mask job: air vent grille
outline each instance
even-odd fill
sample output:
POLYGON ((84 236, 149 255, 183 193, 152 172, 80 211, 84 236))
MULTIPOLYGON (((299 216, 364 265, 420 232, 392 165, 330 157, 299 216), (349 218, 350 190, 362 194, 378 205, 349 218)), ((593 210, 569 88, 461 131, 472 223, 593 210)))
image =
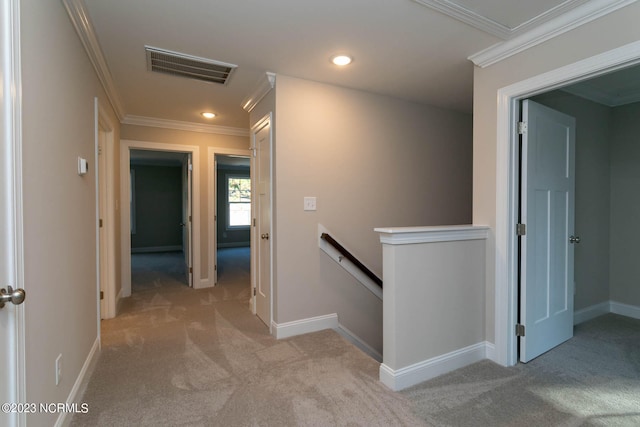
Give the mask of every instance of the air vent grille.
POLYGON ((217 61, 151 47, 145 46, 148 70, 187 78, 196 79, 221 84, 226 84, 231 76, 237 65, 217 61))

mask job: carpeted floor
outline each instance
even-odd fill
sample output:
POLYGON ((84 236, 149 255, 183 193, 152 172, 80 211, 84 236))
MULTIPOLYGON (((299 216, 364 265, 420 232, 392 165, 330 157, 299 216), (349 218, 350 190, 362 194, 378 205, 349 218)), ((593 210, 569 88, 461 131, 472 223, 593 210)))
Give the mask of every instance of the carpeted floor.
POLYGON ((413 403, 416 414, 426 422, 438 426, 640 426, 640 320, 608 314, 575 327, 574 338, 551 351, 526 364, 505 368, 488 361, 481 362, 440 377, 403 392, 413 403))
POLYGON ((249 312, 248 253, 244 261, 239 257, 219 258, 219 285, 211 289, 193 290, 176 280, 171 273, 153 278, 154 285, 135 293, 125 301, 117 318, 102 322, 102 353, 81 402, 89 403, 89 413, 74 415, 71 426, 457 426, 640 426, 640 321, 614 315, 606 315, 576 327, 575 338, 526 365, 504 368, 486 360, 432 380, 400 393, 391 392, 378 382, 378 364, 332 330, 280 340, 271 337, 263 323, 249 312))

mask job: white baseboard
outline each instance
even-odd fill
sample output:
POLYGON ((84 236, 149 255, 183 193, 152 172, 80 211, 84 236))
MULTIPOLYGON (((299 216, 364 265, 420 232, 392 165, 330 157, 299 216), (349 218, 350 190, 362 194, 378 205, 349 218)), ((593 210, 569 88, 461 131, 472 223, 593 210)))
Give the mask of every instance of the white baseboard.
POLYGON ((637 319, 640 319, 640 307, 621 303, 613 301, 610 301, 610 312, 616 314, 625 316, 637 319))
POLYGON ((379 374, 381 382, 394 391, 399 391, 449 372, 469 365, 487 358, 487 342, 483 342, 476 344, 399 369, 395 370, 381 363, 379 374))
POLYGON ((610 304, 609 300, 604 302, 587 307, 574 312, 574 325, 582 323, 600 316, 606 314, 610 312, 610 304))
POLYGON ((381 353, 369 345, 365 342, 359 337, 348 329, 343 326, 342 324, 338 323, 338 328, 337 326, 336 331, 346 339, 375 360, 379 362, 383 362, 383 357, 381 353))
POLYGON ((486 359, 490 360, 496 363, 497 363, 496 358, 495 346, 494 344, 489 342, 485 342, 486 348, 486 359))
POLYGON ((327 329, 336 329, 338 326, 338 317, 336 313, 304 319, 278 324, 276 322, 272 322, 272 332, 276 339, 281 339, 327 329))
MULTIPOLYGON (((82 402, 77 401, 84 395, 84 392, 98 360, 100 344, 99 338, 96 339, 71 390, 66 402, 68 404, 77 403, 79 408, 82 402)), ((55 427, 69 426, 73 414, 65 411, 61 411, 55 424, 55 427)))
POLYGON ((148 253, 167 252, 182 251, 183 249, 181 245, 174 246, 165 246, 149 247, 131 248, 131 254, 138 253, 148 253))

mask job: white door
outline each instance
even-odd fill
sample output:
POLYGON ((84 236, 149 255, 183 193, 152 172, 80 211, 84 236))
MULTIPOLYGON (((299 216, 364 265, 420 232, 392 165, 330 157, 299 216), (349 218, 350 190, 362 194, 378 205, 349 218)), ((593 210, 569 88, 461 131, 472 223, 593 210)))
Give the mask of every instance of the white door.
POLYGON ((191 287, 193 286, 192 261, 191 240, 192 220, 192 206, 191 202, 192 196, 192 165, 191 154, 189 153, 186 160, 183 163, 183 177, 182 181, 183 189, 183 215, 182 219, 183 235, 183 245, 185 268, 185 273, 188 285, 191 287))
MULTIPOLYGON (((19 137, 20 109, 19 99, 14 99, 12 94, 19 93, 19 33, 15 30, 19 17, 18 0, 0 2, 0 80, 0 143, 0 210, 0 288, 7 289, 7 285, 17 288, 22 286, 21 264, 22 266, 21 238, 22 222, 20 200, 20 174, 17 169, 21 163, 18 155, 21 142, 19 137)), ((0 404, 24 402, 25 391, 21 386, 24 382, 25 373, 24 358, 24 347, 25 335, 23 317, 23 306, 16 306, 9 302, 0 311, 0 404)), ((0 425, 9 427, 16 426, 20 422, 26 425, 25 415, 14 412, 0 411, 0 425)))
POLYGON ((522 139, 522 168, 521 221, 526 227, 526 232, 521 241, 521 266, 520 323, 525 326, 524 336, 520 338, 520 361, 527 362, 567 340, 573 337, 574 245, 570 243, 574 230, 575 156, 575 118, 528 100, 523 102, 523 121, 527 124, 522 139))
POLYGON ((257 253, 256 308, 256 315, 270 328, 271 318, 271 243, 272 239, 271 232, 271 129, 270 122, 266 121, 257 131, 254 135, 256 153, 257 203, 257 244, 258 248, 257 253))
POLYGON ((99 231, 98 235, 99 263, 100 312, 100 318, 104 319, 107 312, 105 295, 107 294, 106 289, 108 278, 108 268, 106 226, 106 192, 107 188, 106 177, 106 141, 105 132, 99 128, 98 133, 98 203, 99 207, 98 210, 99 215, 98 224, 99 231))

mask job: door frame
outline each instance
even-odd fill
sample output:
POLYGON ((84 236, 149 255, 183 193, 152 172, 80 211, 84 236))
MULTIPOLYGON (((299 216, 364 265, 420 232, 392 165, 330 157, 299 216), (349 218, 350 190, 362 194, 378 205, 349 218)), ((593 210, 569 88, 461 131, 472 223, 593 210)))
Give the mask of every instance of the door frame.
POLYGON ((118 298, 131 296, 131 257, 130 208, 129 204, 130 198, 130 151, 134 149, 156 151, 166 151, 184 153, 191 153, 193 167, 192 176, 192 227, 191 250, 193 262, 193 289, 199 289, 209 286, 208 279, 201 281, 200 252, 200 169, 199 155, 200 147, 195 146, 131 140, 121 140, 120 151, 120 177, 121 251, 121 290, 118 298))
POLYGON ((494 361, 505 366, 511 366, 517 363, 517 339, 514 332, 514 326, 517 322, 518 308, 518 295, 517 284, 518 266, 517 237, 515 231, 518 215, 518 141, 517 124, 520 114, 520 100, 600 75, 640 63, 640 41, 638 41, 544 73, 499 89, 497 95, 497 152, 496 175, 496 218, 495 241, 495 348, 494 361))
MULTIPOLYGON (((217 202, 217 189, 215 161, 216 155, 225 155, 240 156, 250 158, 250 173, 253 177, 253 160, 251 149, 208 147, 207 154, 207 182, 209 187, 208 196, 208 252, 209 256, 208 273, 209 286, 215 286, 217 277, 215 268, 217 261, 217 229, 216 224, 217 202)), ((251 249, 251 259, 250 264, 253 271, 253 257, 254 259, 253 248, 254 243, 252 239, 250 243, 251 249)), ((252 193, 252 215, 253 213, 253 191, 252 193)))
MULTIPOLYGON (((269 125, 270 140, 269 153, 269 165, 270 169, 269 184, 269 202, 270 220, 269 228, 271 235, 268 241, 270 253, 269 265, 270 269, 269 286, 269 331, 273 334, 274 312, 273 308, 274 294, 274 254, 275 240, 274 217, 273 212, 274 200, 273 183, 274 169, 273 154, 274 150, 273 127, 273 112, 268 112, 250 128, 251 173, 252 189, 257 188, 257 182, 258 178, 255 173, 257 159, 256 136, 265 126, 269 125)), ((254 295, 256 291, 259 272, 258 265, 258 251, 260 244, 257 224, 253 225, 251 235, 251 255, 252 261, 251 265, 252 297, 252 311, 254 315, 257 314, 256 299, 254 295)), ((254 221, 259 221, 260 215, 257 209, 257 203, 252 203, 252 214, 254 221)))
MULTIPOLYGON (((0 215, 1 227, 11 232, 2 234, 2 262, 6 264, 9 283, 0 283, 0 288, 10 284, 15 288, 25 288, 24 280, 22 163, 22 119, 20 37, 20 0, 8 0, 0 4, 0 58, 1 76, 0 121, 2 128, 0 139, 0 176, 0 193, 2 213, 0 215)), ((0 325, 3 329, 1 344, 3 355, 3 368, 7 375, 6 383, 0 385, 3 389, 0 395, 13 403, 26 402, 25 311, 24 305, 16 306, 8 304, 2 309, 0 325)), ((26 413, 1 413, 0 420, 10 427, 26 424, 26 413)))
POLYGON ((114 165, 115 155, 114 126, 106 112, 107 110, 96 97, 94 102, 96 115, 95 120, 95 157, 96 205, 96 212, 97 216, 96 227, 98 291, 98 338, 100 334, 100 318, 109 319, 116 316, 116 295, 115 290, 116 268, 116 256, 115 243, 116 239, 115 222, 116 211, 115 188, 115 170, 114 165), (100 290, 102 283, 100 256, 101 247, 99 233, 99 223, 100 215, 99 206, 100 202, 104 202, 104 211, 103 226, 105 239, 106 257, 104 292, 104 313, 101 309, 100 290), (106 182, 106 190, 103 195, 100 190, 99 173, 100 162, 98 152, 100 132, 105 132, 105 138, 103 151, 105 170, 103 176, 106 182))

